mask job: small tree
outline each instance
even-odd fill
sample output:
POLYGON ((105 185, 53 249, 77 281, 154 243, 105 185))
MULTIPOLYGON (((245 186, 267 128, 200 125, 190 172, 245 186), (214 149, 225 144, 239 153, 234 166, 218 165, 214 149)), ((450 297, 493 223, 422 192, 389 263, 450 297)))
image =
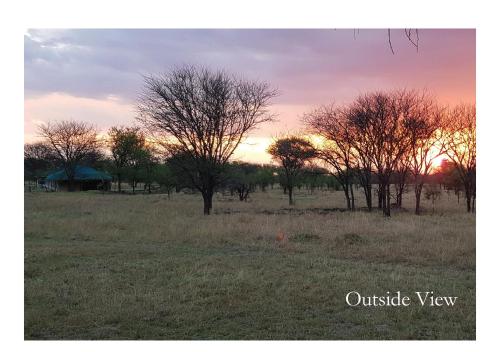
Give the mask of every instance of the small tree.
POLYGON ((171 156, 180 154, 190 162, 179 164, 185 175, 202 195, 204 202, 204 215, 210 214, 214 192, 223 180, 222 173, 226 164, 238 146, 251 130, 263 123, 273 119, 267 109, 270 101, 277 93, 269 88, 267 83, 254 82, 233 77, 222 71, 211 71, 207 69, 190 66, 186 66, 163 75, 145 77, 145 86, 138 105, 139 115, 138 119, 152 134, 171 156))
POLYGON ((40 135, 50 147, 57 158, 58 163, 62 166, 68 179, 68 191, 74 191, 74 181, 76 170, 78 164, 89 158, 93 159, 100 154, 99 149, 100 143, 97 137, 97 131, 95 127, 84 122, 68 121, 60 121, 62 122, 49 123, 38 126, 40 135))
POLYGON ((109 138, 109 142, 108 142, 112 157, 114 166, 114 172, 117 177, 118 188, 118 192, 122 191, 121 185, 124 174, 132 162, 138 150, 142 149, 145 144, 145 137, 138 128, 130 127, 113 127, 108 131, 109 138))
POLYGON ((155 165, 153 171, 153 180, 159 184, 161 190, 165 190, 169 198, 173 189, 174 189, 177 184, 177 180, 171 168, 165 163, 155 165))
POLYGON ((144 182, 144 190, 145 192, 147 187, 149 193, 151 193, 151 184, 153 181, 153 171, 154 167, 157 163, 157 159, 153 148, 144 144, 135 149, 131 158, 128 166, 126 170, 126 173, 129 183, 132 187, 133 192, 134 194, 138 182, 144 182))
POLYGON ((237 192, 240 201, 247 201, 250 193, 251 192, 255 191, 257 180, 257 171, 259 167, 256 165, 248 163, 234 162, 228 166, 227 174, 228 178, 227 180, 227 184, 230 189, 232 194, 235 190, 237 192))
POLYGON ((266 191, 267 187, 271 186, 271 188, 276 181, 276 179, 275 172, 276 174, 276 169, 274 166, 270 166, 264 165, 257 170, 257 174, 255 176, 255 180, 256 184, 260 187, 261 191, 264 192, 266 191))
POLYGON ((296 185, 297 179, 301 171, 309 161, 316 157, 316 151, 311 142, 303 138, 295 136, 291 136, 278 139, 268 148, 268 153, 270 153, 273 159, 280 164, 283 168, 285 185, 288 192, 289 204, 294 205, 293 196, 293 189, 296 185))

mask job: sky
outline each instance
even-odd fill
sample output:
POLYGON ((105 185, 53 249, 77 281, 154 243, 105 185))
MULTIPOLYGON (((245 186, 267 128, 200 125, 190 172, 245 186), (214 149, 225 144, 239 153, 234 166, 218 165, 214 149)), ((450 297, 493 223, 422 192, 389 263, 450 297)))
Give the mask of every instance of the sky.
POLYGON ((475 102, 476 43, 474 29, 419 29, 419 51, 405 38, 403 30, 391 29, 391 41, 395 53, 391 53, 386 29, 94 29, 48 30, 30 29, 24 35, 25 142, 37 141, 37 125, 50 121, 67 120, 79 120, 95 124, 103 134, 112 126, 136 124, 135 103, 143 85, 143 75, 157 74, 185 64, 203 65, 215 69, 223 69, 230 73, 253 80, 266 81, 281 94, 273 100, 270 110, 277 115, 277 121, 263 125, 251 134, 237 150, 234 159, 255 162, 270 162, 266 149, 273 138, 286 133, 301 133, 301 116, 315 107, 334 102, 340 104, 350 102, 360 94, 372 91, 404 88, 426 89, 444 104, 451 104, 475 102))

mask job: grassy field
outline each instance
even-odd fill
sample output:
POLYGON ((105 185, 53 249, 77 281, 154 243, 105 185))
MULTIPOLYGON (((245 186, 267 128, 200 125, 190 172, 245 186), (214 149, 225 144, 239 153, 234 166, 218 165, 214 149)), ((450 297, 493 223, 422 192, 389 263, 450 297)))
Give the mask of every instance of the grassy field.
POLYGON ((284 195, 277 189, 253 194, 249 202, 238 202, 235 197, 217 195, 214 201, 214 215, 203 217, 201 196, 181 194, 165 195, 126 195, 91 193, 25 193, 25 339, 475 339, 475 219, 454 196, 444 193, 432 214, 430 204, 424 200, 425 215, 416 216, 411 213, 412 193, 404 200, 409 211, 395 211, 389 220, 377 212, 342 212, 335 208, 345 206, 341 192, 299 192, 296 207, 290 208, 284 195), (438 294, 460 297, 454 307, 422 307, 416 304, 406 307, 349 307, 345 302, 346 293, 353 290, 369 295, 401 290, 403 294, 431 290, 438 294), (281 230, 289 236, 288 243, 277 243, 275 237, 281 230))

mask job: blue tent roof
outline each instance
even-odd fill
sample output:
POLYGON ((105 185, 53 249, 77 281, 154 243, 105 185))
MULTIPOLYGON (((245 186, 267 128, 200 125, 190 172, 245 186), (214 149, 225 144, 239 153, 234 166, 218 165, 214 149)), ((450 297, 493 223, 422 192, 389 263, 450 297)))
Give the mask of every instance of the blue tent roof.
MULTIPOLYGON (((94 180, 107 181, 111 181, 112 177, 107 174, 107 173, 95 170, 94 168, 83 166, 77 166, 75 172, 75 181, 90 181, 94 180)), ((46 180, 51 181, 67 181, 68 179, 65 170, 60 170, 47 176, 46 180)))

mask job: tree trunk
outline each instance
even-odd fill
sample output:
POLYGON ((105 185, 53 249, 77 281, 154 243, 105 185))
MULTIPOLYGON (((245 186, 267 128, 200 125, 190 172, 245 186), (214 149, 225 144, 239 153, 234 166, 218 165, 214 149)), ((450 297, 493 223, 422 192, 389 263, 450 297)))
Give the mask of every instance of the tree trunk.
POLYGON ((118 188, 118 193, 121 193, 122 191, 121 185, 122 181, 121 174, 119 173, 117 174, 118 188))
POLYGON ((211 191, 208 191, 202 192, 203 199, 204 201, 204 215, 210 215, 211 209, 212 209, 212 205, 213 191, 209 190, 211 191))
POLYGON ((289 205, 292 206, 294 204, 293 199, 292 192, 293 188, 289 186, 287 187, 288 191, 289 205))
POLYGON ((399 181, 396 185, 395 183, 396 195, 396 206, 399 208, 403 207, 402 206, 402 202, 404 190, 406 183, 405 181, 406 177, 405 175, 399 175, 399 181))
POLYGON ((378 194, 378 198, 379 208, 385 213, 386 202, 385 191, 385 185, 384 185, 381 183, 379 183, 378 194))
POLYGON ((212 189, 209 194, 209 207, 211 211, 213 207, 213 198, 214 192, 212 189))
POLYGON ((402 206, 402 200, 404 185, 399 184, 396 190, 396 204, 398 208, 401 208, 402 206))
POLYGON ((248 197, 249 192, 249 188, 247 188, 243 186, 243 187, 237 189, 240 202, 241 201, 246 201, 248 197))
POLYGON ((353 186, 351 182, 349 186, 350 188, 351 205, 351 211, 354 211, 355 209, 355 203, 353 191, 353 186))
POLYGON ((420 215, 421 211, 420 212, 421 194, 423 186, 423 183, 420 183, 415 185, 415 197, 416 201, 415 206, 415 213, 416 215, 420 215))
POLYGON ((387 217, 390 217, 391 216, 390 205, 390 184, 388 181, 385 194, 386 198, 386 202, 385 206, 384 213, 387 217))
POLYGON ((204 215, 210 215, 210 208, 208 199, 205 198, 205 195, 204 198, 204 215))
POLYGON ((384 198, 385 200, 384 193, 384 189, 383 185, 382 185, 379 180, 378 187, 378 207, 379 209, 383 209, 384 207, 384 198))
POLYGON ((351 210, 351 202, 349 193, 349 189, 347 185, 344 185, 342 186, 343 188, 346 200, 347 205, 347 209, 350 210, 351 210))
POLYGON ((363 184, 363 188, 365 196, 366 202, 367 207, 369 212, 373 211, 372 210, 372 187, 370 183, 365 183, 367 184, 363 184))
POLYGON ((466 189, 466 198, 467 208, 467 212, 471 212, 472 208, 471 207, 471 193, 468 187, 466 189))
POLYGON ((369 213, 370 212, 372 211, 372 189, 371 180, 366 186, 366 200, 369 213))

